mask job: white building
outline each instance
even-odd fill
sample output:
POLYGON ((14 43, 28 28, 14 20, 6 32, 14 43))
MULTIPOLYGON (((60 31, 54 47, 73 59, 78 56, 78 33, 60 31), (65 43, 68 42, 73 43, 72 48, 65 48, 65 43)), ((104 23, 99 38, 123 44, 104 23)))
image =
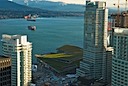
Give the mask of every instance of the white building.
POLYGON ((93 2, 89 0, 87 0, 86 3, 85 19, 84 24, 84 46, 83 61, 80 62, 80 68, 76 70, 78 76, 85 76, 89 78, 100 79, 102 78, 102 69, 103 61, 103 57, 106 56, 107 40, 107 33, 108 17, 108 9, 106 9, 106 2, 101 1, 97 1, 93 2))
POLYGON ((114 52, 112 60, 112 81, 111 85, 112 84, 111 86, 128 86, 128 28, 118 28, 118 27, 114 29, 114 39, 113 41, 114 45, 113 43, 114 52))
POLYGON ((28 85, 31 81, 31 63, 32 62, 31 58, 32 60, 31 55, 32 47, 32 43, 31 43, 27 41, 27 37, 26 35, 20 36, 22 35, 8 35, 4 34, 3 36, 2 34, 2 52, 4 56, 8 56, 11 57, 12 61, 11 76, 11 86, 28 86, 28 85))

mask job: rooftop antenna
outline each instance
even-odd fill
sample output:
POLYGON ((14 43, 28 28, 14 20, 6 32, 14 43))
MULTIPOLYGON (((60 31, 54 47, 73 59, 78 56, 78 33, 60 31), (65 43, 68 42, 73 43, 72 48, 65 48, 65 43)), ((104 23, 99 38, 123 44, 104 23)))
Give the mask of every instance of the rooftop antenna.
POLYGON ((119 5, 120 1, 118 0, 118 10, 117 19, 117 23, 119 26, 120 27, 119 23, 120 13, 120 6, 119 5))

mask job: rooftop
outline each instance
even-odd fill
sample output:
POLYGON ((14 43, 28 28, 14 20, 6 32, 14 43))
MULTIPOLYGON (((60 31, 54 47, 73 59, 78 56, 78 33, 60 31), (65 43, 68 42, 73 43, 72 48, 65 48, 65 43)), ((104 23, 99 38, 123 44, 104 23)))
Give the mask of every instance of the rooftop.
POLYGON ((107 51, 113 51, 113 47, 107 47, 107 51))
POLYGON ((74 46, 68 45, 64 45, 66 46, 63 46, 59 48, 57 48, 58 52, 56 53, 52 53, 41 55, 36 55, 36 57, 49 65, 55 69, 56 71, 61 72, 65 71, 66 70, 70 69, 70 67, 73 68, 79 65, 79 62, 82 58, 82 53, 83 53, 81 48, 74 46))
POLYGON ((124 28, 114 27, 114 33, 117 34, 128 35, 128 28, 124 28))
POLYGON ((11 57, 3 56, 4 55, 0 55, 0 59, 6 59, 7 57, 7 59, 11 57))
POLYGON ((87 4, 87 6, 94 7, 92 6, 97 6, 99 8, 100 7, 105 8, 106 6, 106 2, 104 1, 87 1, 89 2, 85 4, 87 4))
POLYGON ((61 53, 56 53, 54 54, 50 54, 38 55, 39 56, 45 58, 65 58, 73 56, 72 55, 61 53))

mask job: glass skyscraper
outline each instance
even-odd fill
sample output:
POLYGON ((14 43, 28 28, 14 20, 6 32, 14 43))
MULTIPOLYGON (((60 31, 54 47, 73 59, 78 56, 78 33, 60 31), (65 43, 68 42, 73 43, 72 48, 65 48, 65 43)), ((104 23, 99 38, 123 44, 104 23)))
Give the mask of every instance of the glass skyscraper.
POLYGON ((79 67, 76 71, 78 76, 84 76, 89 78, 98 79, 102 78, 102 71, 103 63, 103 59, 106 55, 104 54, 106 54, 107 42, 107 33, 108 17, 108 9, 106 9, 106 2, 101 1, 97 1, 93 2, 89 0, 87 0, 86 3, 86 7, 84 23, 84 46, 83 61, 80 62, 80 69, 79 67))

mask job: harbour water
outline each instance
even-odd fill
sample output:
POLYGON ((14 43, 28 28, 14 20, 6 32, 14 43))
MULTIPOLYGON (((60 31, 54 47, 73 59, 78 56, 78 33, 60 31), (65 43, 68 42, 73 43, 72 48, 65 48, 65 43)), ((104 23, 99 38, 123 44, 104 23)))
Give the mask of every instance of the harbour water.
MULTIPOLYGON (((35 21, 37 22, 27 21, 24 19, 10 19, 0 20, 0 36, 2 36, 2 34, 9 34, 16 35, 14 34, 24 35, 28 35, 28 41, 32 42, 33 46, 33 62, 35 62, 36 61, 34 57, 35 54, 42 54, 51 52, 55 52, 58 47, 69 44, 72 45, 78 46, 82 48, 83 46, 83 29, 84 25, 83 21, 84 21, 83 17, 77 17, 79 18, 73 17, 63 17, 59 18, 39 18, 35 21), (34 31, 28 30, 28 28, 27 27, 31 25, 35 25, 37 29, 34 31)), ((1 41, 0 44, 0 54, 2 54, 1 49, 1 41)))

